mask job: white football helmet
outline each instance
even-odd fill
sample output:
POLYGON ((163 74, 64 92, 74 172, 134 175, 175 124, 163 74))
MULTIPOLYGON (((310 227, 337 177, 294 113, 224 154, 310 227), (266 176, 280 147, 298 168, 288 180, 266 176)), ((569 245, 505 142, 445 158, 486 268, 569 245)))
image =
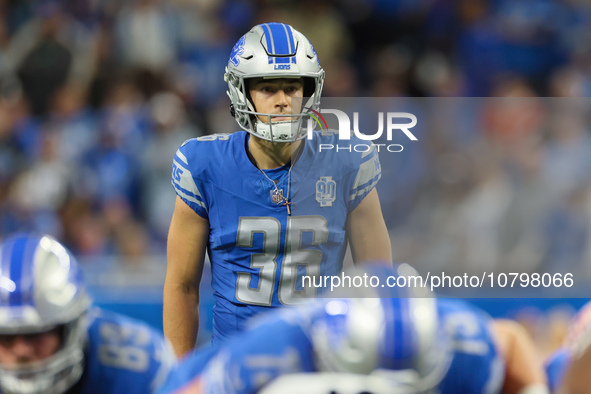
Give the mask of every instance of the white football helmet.
POLYGON ((324 79, 324 71, 320 65, 314 48, 307 38, 289 25, 280 23, 264 23, 256 26, 240 38, 232 50, 224 78, 228 85, 227 93, 231 101, 231 112, 241 128, 260 138, 274 142, 292 142, 303 138, 307 135, 306 121, 310 117, 306 113, 307 109, 318 110, 324 79), (266 78, 303 78, 304 86, 304 97, 310 97, 302 106, 302 113, 277 115, 257 112, 252 103, 248 93, 246 79, 259 77, 266 78), (272 121, 277 116, 290 117, 290 120, 272 121), (268 122, 261 122, 258 116, 267 116, 268 122))
MULTIPOLYGON (((359 288, 356 296, 331 300, 325 303, 323 312, 312 330, 312 339, 317 367, 320 372, 368 375, 379 385, 383 382, 389 382, 390 387, 397 387, 399 392, 428 393, 437 387, 449 369, 452 355, 451 348, 451 340, 439 321, 436 300, 427 288, 397 287, 359 288)), ((368 275, 380 277, 380 282, 385 283, 388 277, 418 277, 418 273, 406 263, 398 266, 396 272, 384 265, 375 265, 367 264, 363 269, 368 275)), ((361 271, 357 269, 355 275, 361 275, 361 271)))
POLYGON ((90 302, 81 279, 81 274, 75 259, 68 250, 55 240, 48 236, 39 236, 24 234, 19 234, 6 238, 0 245, 0 335, 7 336, 45 332, 61 326, 61 345, 56 353, 43 360, 15 366, 0 364, 0 393, 63 393, 79 380, 83 372, 84 348, 87 338, 86 315, 90 302))

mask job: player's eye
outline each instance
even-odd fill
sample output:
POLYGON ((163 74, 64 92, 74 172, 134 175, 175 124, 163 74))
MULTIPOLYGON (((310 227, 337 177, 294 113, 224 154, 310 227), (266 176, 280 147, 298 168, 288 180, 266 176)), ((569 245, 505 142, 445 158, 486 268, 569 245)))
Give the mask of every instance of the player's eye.
POLYGON ((9 345, 13 342, 16 337, 15 335, 0 335, 0 345, 4 345, 5 346, 9 345))
POLYGON ((301 87, 300 85, 292 85, 286 88, 286 92, 293 93, 295 93, 299 91, 301 87))

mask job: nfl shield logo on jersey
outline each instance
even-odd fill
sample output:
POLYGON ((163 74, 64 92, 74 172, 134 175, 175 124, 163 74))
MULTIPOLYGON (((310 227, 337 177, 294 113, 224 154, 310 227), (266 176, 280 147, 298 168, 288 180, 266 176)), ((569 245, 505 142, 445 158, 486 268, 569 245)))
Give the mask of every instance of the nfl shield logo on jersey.
POLYGON ((316 183, 316 199, 319 203, 321 207, 331 207, 333 202, 336 200, 336 182, 332 180, 332 176, 325 176, 320 178, 316 183))
POLYGON ((283 193, 283 189, 275 189, 270 191, 271 199, 272 202, 278 204, 284 201, 283 193))

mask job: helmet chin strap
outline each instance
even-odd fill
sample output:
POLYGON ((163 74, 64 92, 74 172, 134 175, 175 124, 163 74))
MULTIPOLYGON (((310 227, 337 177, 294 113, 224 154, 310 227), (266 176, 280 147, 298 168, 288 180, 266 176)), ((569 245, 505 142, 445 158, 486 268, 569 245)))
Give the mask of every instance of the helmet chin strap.
POLYGON ((257 132, 259 136, 266 136, 265 140, 266 139, 272 142, 293 142, 300 138, 294 139, 292 136, 294 135, 294 131, 297 126, 299 122, 296 120, 284 120, 271 123, 267 122, 263 122, 257 119, 255 126, 257 132), (277 137, 285 136, 285 139, 277 138, 277 137))

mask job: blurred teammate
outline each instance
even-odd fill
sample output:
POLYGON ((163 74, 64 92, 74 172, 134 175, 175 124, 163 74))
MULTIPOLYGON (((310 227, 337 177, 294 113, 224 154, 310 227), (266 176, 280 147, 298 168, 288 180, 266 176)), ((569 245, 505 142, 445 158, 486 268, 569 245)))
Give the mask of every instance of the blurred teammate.
POLYGON ((554 393, 567 394, 582 394, 591 392, 591 302, 585 305, 573 319, 570 325, 566 340, 564 346, 553 354, 547 362, 546 369, 550 388, 554 393))
MULTIPOLYGON (((499 393, 548 394, 542 365, 536 356, 532 341, 516 323, 505 321, 494 321, 483 312, 460 300, 425 298, 346 298, 317 301, 314 305, 278 311, 264 317, 257 326, 235 337, 216 352, 210 349, 203 353, 197 352, 180 364, 164 387, 162 393, 305 393, 309 394, 348 393, 499 393)), ((400 266, 407 271, 409 266, 400 266)))
MULTIPOLYGON (((373 259, 391 260, 390 243, 375 187, 381 175, 378 154, 372 144, 367 152, 343 151, 319 151, 320 144, 337 145, 339 137, 333 133, 314 133, 314 139, 307 139, 307 118, 304 109, 318 110, 324 75, 315 51, 306 37, 287 24, 265 23, 254 27, 238 41, 232 51, 225 75, 232 104, 231 111, 243 131, 230 134, 216 134, 186 141, 177 152, 173 164, 172 180, 177 197, 168 240, 168 264, 164 290, 164 330, 179 356, 194 348, 198 326, 199 287, 206 249, 212 265, 212 284, 215 294, 212 343, 220 343, 242 328, 247 318, 269 307, 300 303, 315 296, 316 287, 302 288, 302 275, 332 275, 340 273, 348 239, 356 262, 373 259)), ((365 142, 352 136, 351 143, 365 142)))
POLYGON ((76 260, 67 249, 51 237, 20 234, 6 238, 0 245, 0 393, 107 393, 143 394, 153 392, 166 378, 174 362, 174 354, 162 336, 147 325, 120 315, 92 308, 84 287, 76 260))

